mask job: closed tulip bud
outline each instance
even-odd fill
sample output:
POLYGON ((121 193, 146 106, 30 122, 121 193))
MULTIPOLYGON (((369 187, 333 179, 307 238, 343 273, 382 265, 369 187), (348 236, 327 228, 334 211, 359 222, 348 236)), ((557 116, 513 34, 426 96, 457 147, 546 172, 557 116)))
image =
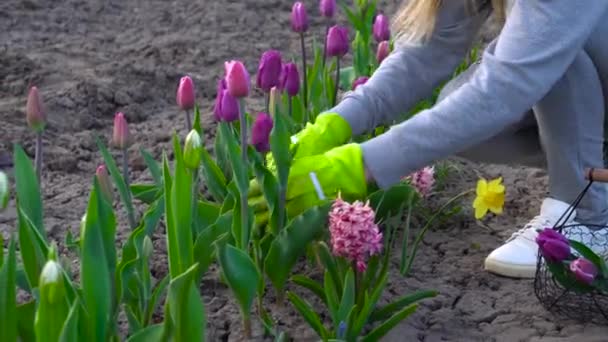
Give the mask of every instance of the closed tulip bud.
POLYGON ((571 271, 574 275, 577 280, 587 285, 591 285, 596 278, 599 272, 595 264, 588 260, 583 258, 579 258, 571 262, 569 267, 571 271))
POLYGON ((59 263, 54 260, 48 260, 43 268, 41 272, 39 284, 40 289, 41 293, 41 297, 45 299, 48 303, 53 304, 57 303, 59 300, 63 299, 64 291, 62 275, 62 269, 59 263))
POLYGON ((0 210, 4 209, 7 207, 9 199, 9 185, 8 178, 4 172, 0 171, 0 210))
POLYGON ((179 86, 177 91, 176 100, 178 106, 183 110, 189 110, 194 108, 195 100, 195 91, 192 79, 188 76, 183 76, 180 80, 179 86))
POLYGON ((221 78, 223 79, 218 80, 216 92, 216 97, 214 107, 214 116, 217 121, 220 121, 222 117, 221 112, 221 104, 223 93, 227 88, 225 79, 221 78))
POLYGON ((353 82, 352 90, 354 90, 359 86, 364 84, 368 81, 369 77, 366 76, 362 76, 358 78, 353 82))
POLYGON ((299 74, 298 69, 295 63, 288 63, 283 66, 283 71, 281 77, 281 88, 287 92, 289 96, 295 96, 298 94, 300 86, 300 78, 299 74))
POLYGON ((225 63, 225 69, 227 89, 232 97, 236 98, 240 98, 247 97, 249 93, 250 82, 250 78, 248 72, 245 67, 243 63, 239 61, 230 61, 225 63))
POLYGON ((381 41, 378 46, 376 57, 379 64, 388 56, 390 52, 390 48, 389 43, 388 41, 381 41))
POLYGON ((349 46, 348 33, 347 28, 341 26, 335 25, 330 28, 326 37, 327 41, 327 55, 331 57, 343 57, 349 50, 349 46))
POLYGON ((109 202, 112 202, 113 198, 113 192, 111 182, 105 165, 99 165, 96 171, 96 176, 99 184, 100 190, 109 202))
POLYGON ((37 87, 32 86, 29 91, 27 100, 26 109, 26 120, 29 127, 33 130, 37 132, 44 130, 45 124, 45 115, 42 101, 37 87))
POLYGON ((37 336, 44 336, 44 340, 55 341, 59 340, 62 330, 62 325, 56 323, 64 322, 69 313, 69 306, 66 294, 62 267, 57 261, 55 246, 53 245, 50 250, 48 259, 41 271, 38 286, 39 292, 36 311, 34 319, 34 331, 37 336))
POLYGON ((220 110, 220 114, 221 120, 228 122, 232 122, 239 119, 239 105, 237 99, 230 95, 229 91, 227 90, 223 90, 221 97, 220 110))
POLYGON ((257 87, 267 92, 273 87, 279 85, 282 68, 282 58, 280 52, 275 50, 271 50, 264 52, 260 60, 257 76, 257 87))
POLYGON ((321 15, 327 18, 331 18, 335 15, 336 1, 334 0, 320 0, 319 7, 321 15))
POLYGON ((389 21, 384 15, 380 14, 376 16, 374 21, 372 30, 374 39, 379 43, 380 42, 385 41, 390 39, 390 32, 389 21))
POLYGON ((142 251, 143 252, 143 256, 147 258, 150 258, 153 252, 153 244, 149 236, 147 235, 144 237, 142 251))
POLYGON ((270 151, 270 134, 273 127, 273 123, 272 119, 268 114, 264 113, 259 113, 256 118, 254 122, 252 127, 252 131, 251 144, 255 147, 258 152, 264 153, 270 151))
POLYGON ((561 262, 570 256, 570 247, 568 239, 558 232, 550 228, 546 228, 540 232, 536 238, 536 241, 539 247, 541 253, 546 260, 550 262, 561 262))
POLYGON ((185 145, 183 153, 183 159, 186 166, 192 169, 198 168, 201 160, 202 148, 203 148, 201 138, 196 130, 191 130, 187 136, 185 141, 185 145))
POLYGON ((306 9, 303 3, 298 1, 293 4, 291 15, 291 26, 293 31, 298 33, 302 33, 308 31, 309 24, 306 9))
POLYGON ((113 137, 112 141, 115 146, 120 149, 125 149, 129 147, 130 143, 130 134, 127 121, 123 113, 118 111, 114 118, 114 124, 113 137))

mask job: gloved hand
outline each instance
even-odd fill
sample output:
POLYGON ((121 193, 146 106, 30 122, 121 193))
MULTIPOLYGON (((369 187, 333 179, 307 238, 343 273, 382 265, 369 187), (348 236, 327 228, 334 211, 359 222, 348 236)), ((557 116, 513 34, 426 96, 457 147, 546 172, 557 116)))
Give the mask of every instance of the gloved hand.
MULTIPOLYGON (((347 121, 342 118, 338 113, 328 112, 319 115, 316 119, 314 124, 307 123, 305 128, 291 137, 292 142, 290 146, 290 150, 293 154, 293 159, 297 159, 308 156, 317 155, 348 142, 352 135, 352 131, 347 121)), ((275 170, 274 160, 270 152, 266 158, 266 164, 271 171, 275 170)))
MULTIPOLYGON (((321 154, 302 157, 293 161, 288 179, 286 193, 286 206, 288 218, 293 218, 308 209, 322 202, 318 194, 310 175, 314 173, 326 198, 335 198, 339 192, 345 200, 363 199, 367 193, 367 185, 362 153, 359 144, 351 143, 328 150, 321 154)), ((270 215, 259 184, 255 180, 250 187, 249 196, 249 204, 255 208, 256 216, 256 224, 259 226, 267 223, 270 215)))

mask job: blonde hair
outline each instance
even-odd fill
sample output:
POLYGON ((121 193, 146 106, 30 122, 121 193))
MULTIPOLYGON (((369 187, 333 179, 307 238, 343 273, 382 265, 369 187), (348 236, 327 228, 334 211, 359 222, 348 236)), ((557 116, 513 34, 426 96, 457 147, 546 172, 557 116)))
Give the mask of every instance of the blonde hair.
MULTIPOLYGON (((410 0, 404 4, 396 16, 393 21, 393 29, 396 34, 396 39, 404 39, 411 42, 418 42, 429 38, 435 27, 437 14, 443 0, 410 0)), ((491 0, 496 17, 501 20, 504 20, 505 13, 505 0, 491 0)), ((468 8, 473 14, 475 10, 475 3, 479 0, 468 0, 468 8)), ((463 1, 461 0, 446 0, 449 1, 463 1)))

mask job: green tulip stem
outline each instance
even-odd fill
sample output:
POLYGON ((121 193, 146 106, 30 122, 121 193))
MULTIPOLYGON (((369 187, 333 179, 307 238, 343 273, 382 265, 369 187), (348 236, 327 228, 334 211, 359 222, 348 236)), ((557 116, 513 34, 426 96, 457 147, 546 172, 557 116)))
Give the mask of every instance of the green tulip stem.
POLYGON ((337 98, 338 94, 340 77, 340 56, 336 57, 336 74, 334 88, 334 94, 333 99, 332 106, 335 106, 337 102, 337 98))
POLYGON ((325 29, 324 41, 323 56, 322 62, 322 66, 324 69, 326 65, 327 49, 327 38, 329 30, 331 24, 328 20, 328 22, 325 29))
POLYGON ((288 113, 290 118, 294 117, 293 116, 293 97, 288 95, 288 113))
POLYGON ((183 111, 185 112, 187 128, 187 133, 189 133, 192 129, 192 124, 190 114, 188 110, 183 111))
POLYGON ((41 179, 42 159, 42 130, 38 130, 36 133, 35 144, 35 164, 36 174, 39 185, 40 186, 41 179))
MULTIPOLYGON (((245 109, 245 103, 244 99, 240 99, 239 104, 240 129, 241 147, 241 157, 243 162, 243 166, 248 173, 249 168, 248 164, 248 160, 247 129, 247 121, 245 109)), ((246 228, 249 222, 248 219, 248 193, 247 189, 241 189, 240 197, 241 211, 241 227, 243 233, 249 230, 246 228)), ((241 237, 242 241, 248 241, 248 238, 241 237)), ((241 246, 241 248, 246 249, 248 246, 241 246)))
POLYGON ((271 115, 270 108, 270 92, 269 92, 265 94, 265 111, 266 113, 271 115))
MULTIPOLYGON (((127 189, 130 189, 129 170, 128 154, 128 150, 126 146, 125 148, 122 149, 123 178, 127 189)), ((135 229, 136 225, 134 214, 132 211, 127 210, 128 214, 128 218, 129 224, 132 229, 135 229)), ((130 194, 130 191, 127 192, 130 194)))
POLYGON ((300 38, 302 54, 302 60, 303 82, 303 99, 305 110, 305 122, 308 122, 308 87, 307 70, 306 51, 305 47, 304 32, 300 32, 300 38))

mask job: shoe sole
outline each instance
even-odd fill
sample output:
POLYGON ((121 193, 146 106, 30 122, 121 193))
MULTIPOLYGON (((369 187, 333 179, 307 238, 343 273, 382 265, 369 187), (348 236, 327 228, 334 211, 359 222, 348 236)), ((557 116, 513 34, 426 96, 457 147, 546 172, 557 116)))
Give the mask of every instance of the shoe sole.
POLYGON ((510 264, 490 259, 486 259, 484 265, 484 269, 489 272, 499 275, 512 278, 527 279, 535 278, 536 270, 536 266, 510 264))

